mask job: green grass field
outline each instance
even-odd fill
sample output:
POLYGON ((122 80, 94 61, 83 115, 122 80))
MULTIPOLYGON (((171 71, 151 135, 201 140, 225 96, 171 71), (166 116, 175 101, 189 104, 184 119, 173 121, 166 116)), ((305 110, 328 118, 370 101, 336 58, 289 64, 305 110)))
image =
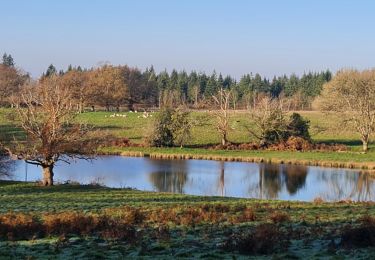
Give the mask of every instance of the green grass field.
MULTIPOLYGON (((258 162, 260 159, 272 162, 295 163, 341 167, 375 169, 373 163, 375 159, 375 144, 370 144, 370 151, 366 154, 361 154, 361 144, 358 134, 349 126, 343 126, 337 117, 333 115, 327 115, 317 111, 302 111, 301 114, 311 121, 310 131, 314 142, 337 143, 348 146, 348 152, 302 152, 280 151, 241 151, 209 150, 198 147, 213 144, 218 144, 220 140, 214 125, 214 118, 207 112, 192 112, 192 118, 203 118, 204 125, 193 127, 192 136, 188 141, 185 148, 148 148, 132 147, 128 148, 108 147, 101 148, 100 152, 130 155, 136 154, 150 155, 160 157, 179 157, 184 158, 253 160, 258 162)), ((144 118, 140 112, 136 113, 122 112, 118 114, 126 114, 126 117, 110 117, 114 112, 86 112, 78 116, 77 120, 86 123, 103 134, 111 134, 117 137, 127 137, 134 143, 142 143, 145 136, 150 132, 156 113, 152 117, 144 118)), ((246 127, 249 123, 249 117, 247 113, 241 111, 232 113, 230 124, 233 130, 229 133, 229 140, 234 143, 249 142, 254 141, 248 133, 246 127)), ((12 139, 14 135, 22 138, 22 131, 14 126, 5 114, 11 113, 11 109, 0 109, 0 137, 6 140, 12 139)))
MULTIPOLYGON (((148 134, 152 126, 156 113, 153 114, 153 117, 143 118, 140 112, 136 113, 122 112, 118 114, 125 114, 126 118, 120 117, 110 117, 114 112, 88 112, 78 115, 77 119, 100 130, 106 131, 120 137, 126 137, 136 143, 141 143, 143 138, 148 134)), ((352 127, 341 125, 338 118, 333 115, 327 115, 317 111, 301 111, 300 114, 309 119, 311 123, 310 130, 313 140, 317 142, 340 143, 345 144, 354 150, 360 150, 361 143, 358 134, 354 131, 352 127)), ((221 141, 214 126, 215 118, 208 112, 192 112, 192 118, 203 118, 204 125, 194 127, 192 130, 192 138, 187 142, 186 146, 200 146, 208 144, 217 144, 221 141)), ((229 135, 229 140, 234 143, 249 142, 254 141, 247 131, 245 126, 249 125, 249 117, 247 113, 243 111, 231 113, 230 125, 232 129, 229 135)), ((14 123, 7 118, 7 114, 12 114, 12 109, 0 109, 0 122, 1 132, 10 136, 20 134, 19 129, 15 128, 14 123)))
MULTIPOLYGON (((126 114, 127 118, 117 117, 112 118, 108 116, 114 113, 110 112, 88 112, 79 115, 78 119, 101 129, 105 129, 119 136, 128 138, 137 143, 142 142, 142 138, 147 135, 151 128, 154 116, 147 118, 143 118, 141 113, 132 113, 124 112, 119 114, 126 114)), ((330 115, 326 115, 317 111, 301 111, 300 114, 310 120, 311 124, 311 130, 312 138, 317 142, 331 142, 347 144, 354 149, 359 149, 361 144, 359 137, 351 127, 343 127, 336 116, 330 115)), ((188 146, 199 146, 209 144, 217 144, 221 141, 214 124, 215 118, 207 112, 193 112, 191 117, 196 118, 200 117, 205 119, 203 126, 197 126, 192 129, 192 137, 187 143, 188 146)), ((234 143, 249 142, 254 141, 246 129, 250 122, 248 114, 243 111, 231 113, 230 125, 233 130, 229 133, 229 140, 234 143)))
MULTIPOLYGON (((163 193, 144 192, 126 189, 112 189, 92 186, 62 185, 51 187, 41 187, 26 183, 2 182, 0 186, 0 219, 13 211, 10 222, 14 225, 18 215, 26 213, 21 219, 14 232, 19 232, 22 227, 30 229, 31 224, 24 220, 26 216, 32 215, 36 220, 47 214, 66 217, 56 224, 70 229, 70 233, 50 235, 42 235, 36 231, 32 240, 20 240, 8 233, 4 234, 0 232, 0 254, 2 259, 77 258, 92 259, 132 257, 137 258, 212 258, 271 258, 292 258, 296 259, 301 257, 316 258, 334 257, 343 258, 375 256, 374 247, 361 247, 351 240, 347 241, 344 234, 349 229, 354 232, 365 223, 363 219, 372 220, 370 216, 375 214, 375 205, 371 203, 326 203, 320 202, 310 203, 192 196, 163 193), (83 216, 99 216, 107 212, 118 221, 126 221, 134 230, 132 239, 125 237, 118 239, 100 233, 80 234, 69 226, 78 224, 69 222, 65 214, 71 215, 76 211, 83 216), (144 216, 142 221, 130 220, 128 213, 137 209, 144 216), (246 236, 253 233, 260 237, 258 242, 246 241, 246 236), (260 230, 265 227, 267 231, 265 235, 260 230), (267 243, 271 241, 274 245, 266 245, 261 242, 267 243), (280 241, 272 240, 275 235, 280 241), (268 248, 272 248, 272 252, 267 252, 268 248)), ((0 230, 6 222, 0 223, 0 230)))

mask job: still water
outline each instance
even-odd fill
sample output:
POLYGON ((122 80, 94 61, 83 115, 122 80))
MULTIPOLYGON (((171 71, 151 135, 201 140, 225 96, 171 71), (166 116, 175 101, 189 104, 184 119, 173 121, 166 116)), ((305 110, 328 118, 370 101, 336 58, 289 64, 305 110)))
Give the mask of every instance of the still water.
MULTIPOLYGON (((311 201, 318 197, 328 201, 334 201, 348 199, 356 201, 375 201, 375 196, 373 192, 375 188, 375 179, 369 175, 355 170, 300 166, 292 165, 262 164, 241 162, 224 162, 201 160, 165 160, 116 156, 102 156, 91 162, 85 161, 79 161, 68 164, 60 163, 55 168, 55 180, 59 182, 74 181, 85 184, 96 182, 111 187, 130 187, 142 190, 181 193, 199 195, 231 196, 235 197, 292 200, 311 201)), ((41 179, 41 169, 33 165, 27 165, 23 162, 19 161, 10 167, 12 174, 9 178, 16 180, 22 180, 35 181, 41 179)))

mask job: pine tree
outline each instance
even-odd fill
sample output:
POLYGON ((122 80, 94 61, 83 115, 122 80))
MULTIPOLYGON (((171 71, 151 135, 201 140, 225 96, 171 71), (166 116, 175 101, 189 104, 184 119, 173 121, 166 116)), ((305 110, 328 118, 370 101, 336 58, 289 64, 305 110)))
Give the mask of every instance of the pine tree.
POLYGON ((47 69, 46 73, 45 74, 46 77, 50 77, 50 76, 58 74, 57 73, 57 71, 53 64, 50 64, 48 68, 47 69))
POLYGON ((13 57, 9 54, 8 56, 7 53, 4 53, 3 57, 2 58, 2 64, 8 67, 14 67, 15 65, 13 57))
POLYGON ((217 78, 215 70, 212 75, 208 79, 205 91, 205 95, 206 97, 210 97, 214 95, 218 92, 218 85, 217 78))

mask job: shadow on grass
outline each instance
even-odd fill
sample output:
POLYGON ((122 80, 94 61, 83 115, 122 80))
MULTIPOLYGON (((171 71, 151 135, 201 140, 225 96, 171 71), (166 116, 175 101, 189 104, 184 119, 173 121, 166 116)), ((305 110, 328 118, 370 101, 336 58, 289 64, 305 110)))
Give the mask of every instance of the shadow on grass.
POLYGON ((130 127, 122 126, 107 125, 103 126, 92 125, 88 125, 88 127, 94 130, 127 130, 131 129, 130 127))
POLYGON ((20 128, 14 125, 7 124, 5 125, 0 125, 0 140, 2 140, 6 142, 9 141, 13 140, 15 138, 18 140, 23 140, 25 139, 25 135, 24 131, 20 128))
POLYGON ((315 141, 318 143, 333 144, 340 144, 348 146, 361 146, 362 144, 363 143, 359 140, 347 139, 328 139, 324 140, 319 140, 315 141))

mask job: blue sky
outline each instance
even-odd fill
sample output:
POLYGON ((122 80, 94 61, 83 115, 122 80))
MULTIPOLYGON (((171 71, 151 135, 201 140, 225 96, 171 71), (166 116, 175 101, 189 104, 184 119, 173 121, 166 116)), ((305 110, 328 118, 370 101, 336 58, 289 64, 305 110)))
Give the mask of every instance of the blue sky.
POLYGON ((58 69, 66 68, 70 64, 88 67, 97 66, 105 62, 116 64, 126 64, 144 69, 152 63, 157 71, 177 69, 204 71, 209 73, 213 70, 239 78, 242 74, 251 72, 269 76, 294 73, 301 74, 305 71, 336 70, 342 68, 373 68, 375 61, 375 1, 367 0, 246 0, 123 0, 0 0, 1 19, 0 44, 0 51, 12 54, 18 66, 38 77, 52 62, 58 69))

